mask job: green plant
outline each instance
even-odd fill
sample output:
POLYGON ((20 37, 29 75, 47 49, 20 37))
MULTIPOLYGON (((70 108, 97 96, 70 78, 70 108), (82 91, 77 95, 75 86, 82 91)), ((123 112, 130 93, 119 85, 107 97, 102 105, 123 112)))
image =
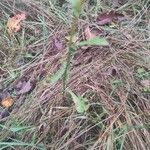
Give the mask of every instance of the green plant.
POLYGON ((75 103, 76 109, 78 113, 84 113, 88 108, 88 104, 86 104, 86 99, 80 96, 75 95, 71 90, 68 90, 68 92, 71 96, 74 103, 75 103))
POLYGON ((63 81, 63 96, 65 93, 67 83, 65 82, 67 82, 66 79, 67 81, 68 71, 70 66, 70 62, 72 55, 75 50, 73 42, 73 37, 76 32, 77 25, 79 16, 81 12, 82 2, 82 0, 78 0, 76 1, 72 0, 70 1, 73 9, 73 17, 71 25, 70 36, 69 42, 68 45, 68 53, 66 61, 67 62, 64 74, 63 81))
POLYGON ((33 137, 34 137, 36 133, 35 131, 35 127, 29 126, 24 126, 16 120, 13 119, 10 126, 8 127, 2 124, 0 124, 0 130, 7 132, 5 133, 10 133, 12 136, 12 138, 7 137, 3 136, 5 137, 0 137, 0 148, 1 150, 9 148, 17 149, 16 148, 21 146, 22 147, 33 147, 41 150, 45 150, 44 146, 41 144, 36 145, 35 142, 36 144, 36 139, 33 138, 31 142, 32 143, 27 142, 23 142, 19 137, 28 132, 33 133, 33 137), (13 138, 14 136, 15 138, 15 139, 13 138))
POLYGON ((150 72, 147 71, 143 68, 138 68, 136 73, 136 77, 141 80, 147 79, 150 75, 150 72))
POLYGON ((102 38, 96 37, 92 39, 89 39, 89 40, 76 43, 73 42, 73 38, 76 32, 76 31, 78 24, 78 20, 81 13, 81 9, 83 4, 84 4, 84 0, 79 0, 73 1, 75 0, 70 0, 72 7, 73 13, 73 17, 71 25, 70 36, 70 37, 68 45, 68 53, 66 61, 67 62, 63 78, 63 95, 65 94, 66 90, 68 74, 69 71, 71 58, 72 58, 74 53, 78 47, 85 46, 85 45, 92 46, 92 45, 105 46, 109 45, 109 44, 105 38, 102 38))
POLYGON ((109 96, 111 97, 113 93, 114 93, 116 89, 123 85, 123 82, 120 80, 113 80, 111 81, 112 89, 112 90, 109 96))

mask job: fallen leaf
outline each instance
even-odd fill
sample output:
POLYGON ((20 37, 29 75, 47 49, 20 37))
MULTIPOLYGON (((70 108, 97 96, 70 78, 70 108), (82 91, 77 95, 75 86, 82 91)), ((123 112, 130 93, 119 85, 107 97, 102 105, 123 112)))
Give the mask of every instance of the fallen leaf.
POLYGON ((18 14, 8 19, 7 26, 7 30, 10 36, 11 35, 12 37, 12 35, 20 30, 22 21, 25 20, 26 16, 26 14, 25 13, 21 13, 19 14, 18 14))
POLYGON ((115 21, 119 22, 123 21, 125 18, 126 17, 122 14, 114 11, 109 11, 111 12, 106 12, 99 15, 97 19, 97 23, 100 25, 105 25, 113 23, 111 22, 117 22, 115 21))
MULTIPOLYGON (((88 25, 86 25, 85 28, 83 35, 84 35, 84 38, 86 41, 87 42, 86 43, 90 41, 95 41, 96 38, 96 40, 101 36, 105 36, 106 34, 102 29, 98 29, 98 28, 91 27, 88 25)), ((87 44, 84 45, 84 47, 81 43, 82 47, 80 48, 85 49, 87 49, 89 44, 87 44)), ((94 43, 97 45, 100 45, 96 43, 94 43)), ((85 42, 85 41, 83 41, 80 43, 84 42, 85 42)), ((78 42, 77 46, 79 44, 80 45, 78 42)), ((92 45, 94 44, 93 42, 92 45)))
POLYGON ((1 105, 4 107, 8 108, 12 106, 14 102, 14 100, 10 97, 8 97, 6 98, 1 101, 1 105))
POLYGON ((84 33, 85 35, 86 40, 91 39, 96 37, 97 36, 93 33, 91 31, 89 26, 86 26, 84 33))
POLYGON ((18 95, 23 94, 25 94, 29 92, 32 88, 33 87, 30 81, 30 80, 26 82, 27 81, 20 82, 22 81, 20 81, 17 86, 21 88, 20 89, 17 93, 18 95))
POLYGON ((98 16, 97 21, 97 22, 99 25, 103 25, 110 24, 112 22, 113 18, 113 11, 109 11, 111 12, 106 12, 98 16))

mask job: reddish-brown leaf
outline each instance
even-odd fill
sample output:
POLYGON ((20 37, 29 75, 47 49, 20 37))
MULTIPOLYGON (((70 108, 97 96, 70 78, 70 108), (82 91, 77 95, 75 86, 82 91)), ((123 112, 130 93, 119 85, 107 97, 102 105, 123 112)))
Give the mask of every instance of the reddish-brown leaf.
POLYGON ((7 30, 10 36, 11 35, 12 35, 20 30, 22 21, 25 20, 26 14, 25 13, 21 13, 19 14, 18 14, 8 19, 7 26, 7 30))
POLYGON ((86 40, 91 39, 96 37, 97 36, 93 33, 91 31, 89 26, 86 26, 84 33, 85 35, 86 40))
POLYGON ((102 14, 99 15, 97 19, 97 23, 100 25, 104 25, 109 24, 112 22, 113 18, 113 11, 109 12, 106 12, 102 14))
POLYGON ((122 14, 117 12, 111 11, 110 12, 106 12, 102 14, 99 15, 97 19, 97 23, 100 25, 105 25, 110 24, 114 21, 120 22, 124 20, 125 18, 126 17, 122 14))

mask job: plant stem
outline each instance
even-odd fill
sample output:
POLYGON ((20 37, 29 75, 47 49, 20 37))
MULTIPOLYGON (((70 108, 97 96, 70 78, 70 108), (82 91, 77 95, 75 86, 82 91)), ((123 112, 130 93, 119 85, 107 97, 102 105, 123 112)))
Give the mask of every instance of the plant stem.
POLYGON ((66 92, 67 82, 68 72, 70 68, 70 63, 72 55, 72 53, 71 49, 73 45, 73 38, 76 32, 78 20, 78 17, 74 17, 72 21, 71 26, 70 37, 68 45, 68 52, 66 62, 67 60, 67 62, 63 78, 63 95, 64 97, 66 92))
POLYGON ((73 17, 71 25, 70 36, 69 42, 68 45, 68 52, 66 62, 67 60, 67 62, 63 78, 63 97, 65 96, 67 85, 68 72, 70 68, 70 63, 72 56, 72 50, 74 49, 73 46, 74 46, 73 39, 74 35, 75 35, 78 24, 78 19, 81 12, 81 8, 83 3, 84 3, 84 0, 79 0, 75 1, 72 1, 73 13, 73 17))

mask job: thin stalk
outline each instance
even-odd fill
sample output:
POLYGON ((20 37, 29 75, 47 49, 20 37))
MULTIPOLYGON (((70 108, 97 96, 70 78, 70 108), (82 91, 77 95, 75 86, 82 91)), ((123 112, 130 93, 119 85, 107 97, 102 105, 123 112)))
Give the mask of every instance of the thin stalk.
POLYGON ((78 17, 74 17, 76 18, 73 18, 73 20, 71 24, 71 26, 70 37, 68 45, 68 52, 66 62, 67 62, 63 78, 63 97, 65 95, 67 84, 67 79, 70 66, 71 56, 72 53, 71 48, 73 44, 73 39, 74 35, 76 32, 77 27, 78 17))
POLYGON ((81 8, 83 3, 84 3, 84 0, 75 0, 77 1, 72 0, 71 3, 72 3, 73 13, 73 17, 71 25, 70 36, 69 42, 68 45, 68 52, 66 62, 67 62, 65 70, 63 77, 63 97, 65 96, 67 85, 67 80, 68 74, 70 67, 70 63, 72 56, 72 50, 74 45, 73 40, 74 35, 75 35, 78 23, 78 19, 81 12, 81 8))

